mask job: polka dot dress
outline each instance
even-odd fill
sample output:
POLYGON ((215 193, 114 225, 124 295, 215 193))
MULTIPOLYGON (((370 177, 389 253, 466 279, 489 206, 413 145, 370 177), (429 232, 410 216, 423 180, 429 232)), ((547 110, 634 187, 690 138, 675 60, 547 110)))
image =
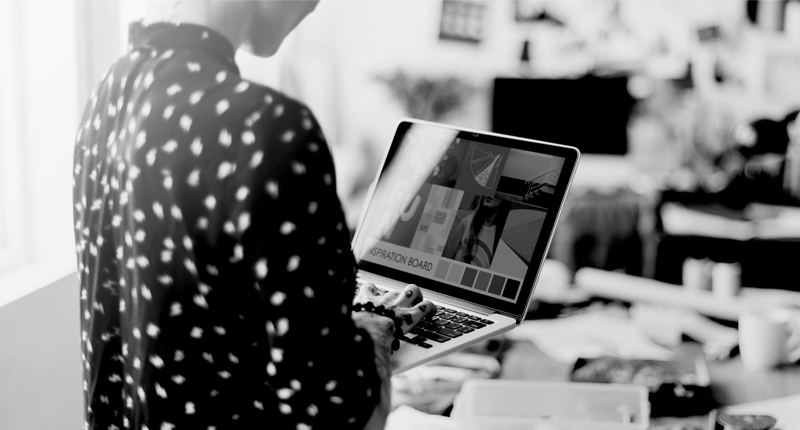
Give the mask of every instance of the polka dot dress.
POLYGON ((355 284, 355 266, 340 204, 335 192, 334 165, 317 121, 303 105, 275 91, 240 78, 231 44, 214 30, 195 25, 158 23, 131 25, 132 47, 107 73, 87 104, 76 141, 74 173, 75 234, 79 273, 86 429, 146 429, 363 428, 377 403, 380 387, 370 335, 352 324, 350 305, 355 284))

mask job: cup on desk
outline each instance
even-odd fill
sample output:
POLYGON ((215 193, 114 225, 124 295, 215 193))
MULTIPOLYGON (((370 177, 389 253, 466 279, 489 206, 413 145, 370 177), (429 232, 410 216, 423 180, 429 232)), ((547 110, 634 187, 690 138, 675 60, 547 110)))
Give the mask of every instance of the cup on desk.
POLYGON ((700 260, 691 258, 687 258, 683 263, 682 274, 682 281, 684 288, 691 290, 711 290, 712 272, 713 262, 707 259, 700 260))
POLYGON ((729 299, 737 295, 741 285, 741 270, 739 264, 733 263, 714 263, 711 272, 711 277, 712 293, 715 297, 723 299, 729 299))
POLYGON ((787 362, 796 360, 800 351, 800 326, 789 311, 784 309, 763 309, 743 312, 739 320, 739 340, 740 354, 744 365, 747 369, 759 371, 766 370, 787 362))

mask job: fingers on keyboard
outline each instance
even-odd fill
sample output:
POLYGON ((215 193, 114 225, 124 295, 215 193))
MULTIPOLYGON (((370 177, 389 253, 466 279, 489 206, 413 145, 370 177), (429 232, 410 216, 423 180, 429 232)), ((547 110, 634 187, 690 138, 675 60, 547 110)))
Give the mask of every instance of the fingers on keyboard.
POLYGON ((436 313, 436 307, 433 303, 428 300, 423 300, 417 305, 409 309, 408 313, 412 320, 412 324, 408 326, 404 325, 404 330, 407 332, 415 325, 428 315, 432 315, 436 313))
POLYGON ((433 344, 444 343, 450 340, 483 328, 493 323, 493 321, 445 307, 440 307, 434 312, 429 313, 409 332, 413 337, 409 337, 408 342, 416 344, 415 342, 429 342, 433 344))
POLYGON ((419 289, 416 285, 409 284, 401 291, 397 297, 396 302, 397 306, 405 308, 415 306, 414 301, 418 299, 421 299, 422 295, 419 289))

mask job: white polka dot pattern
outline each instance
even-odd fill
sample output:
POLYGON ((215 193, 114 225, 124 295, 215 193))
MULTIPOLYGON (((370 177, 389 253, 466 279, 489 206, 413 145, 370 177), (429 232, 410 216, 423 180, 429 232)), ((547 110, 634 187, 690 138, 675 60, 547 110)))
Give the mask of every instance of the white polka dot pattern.
POLYGON ((369 334, 354 327, 349 312, 354 284, 355 262, 349 250, 349 237, 336 193, 331 157, 317 123, 303 105, 273 90, 241 79, 229 41, 209 28, 187 24, 132 25, 133 47, 108 72, 88 103, 76 137, 73 197, 80 294, 86 428, 96 429, 363 428, 378 400, 369 394, 380 389, 369 334))

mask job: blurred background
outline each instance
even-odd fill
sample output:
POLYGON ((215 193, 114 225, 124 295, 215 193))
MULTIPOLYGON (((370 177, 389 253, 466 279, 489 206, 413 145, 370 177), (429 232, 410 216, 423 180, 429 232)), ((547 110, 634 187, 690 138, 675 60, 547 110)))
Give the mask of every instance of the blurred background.
MULTIPOLYGON (((443 0, 397 1, 324 0, 287 40, 275 57, 264 60, 236 53, 244 76, 282 91, 307 103, 321 122, 336 162, 338 190, 351 229, 355 228, 368 190, 400 118, 406 116, 577 146, 584 153, 531 306, 531 320, 560 314, 591 298, 624 303, 633 320, 632 301, 681 310, 658 315, 685 325, 687 311, 733 331, 740 315, 753 304, 800 308, 800 279, 795 273, 800 239, 800 0, 644 1, 443 0)), ((108 66, 127 49, 127 25, 145 16, 146 1, 37 1, 0 1, 0 380, 0 428, 51 428, 64 416, 71 429, 81 425, 79 379, 78 309, 71 204, 72 143, 85 100, 108 66), (50 418, 33 413, 45 402, 64 411, 50 418)), ((421 379, 399 386, 420 394, 421 379)), ((499 342, 489 355, 504 363, 499 342)), ((724 331, 695 335, 719 341, 724 331)), ((519 376, 520 369, 488 371, 519 376)), ((736 339, 720 347, 730 355, 736 339)))

